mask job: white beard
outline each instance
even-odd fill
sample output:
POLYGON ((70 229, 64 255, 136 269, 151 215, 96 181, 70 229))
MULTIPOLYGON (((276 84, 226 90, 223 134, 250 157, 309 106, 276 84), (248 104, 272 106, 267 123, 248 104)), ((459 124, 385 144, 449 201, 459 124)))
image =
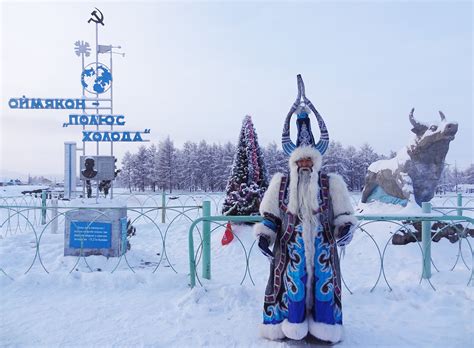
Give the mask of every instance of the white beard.
POLYGON ((300 170, 298 173, 298 186, 297 193, 298 211, 297 213, 302 225, 302 234, 304 245, 306 265, 306 269, 308 276, 306 287, 306 310, 309 315, 313 304, 313 290, 314 274, 315 236, 316 227, 318 223, 317 217, 312 208, 315 204, 312 200, 318 199, 310 194, 314 190, 310 190, 311 180, 311 170, 300 170))
POLYGON ((305 222, 311 223, 315 224, 315 217, 313 211, 314 202, 312 201, 316 198, 311 196, 310 183, 311 185, 311 176, 312 172, 309 170, 300 170, 298 173, 298 186, 297 190, 298 214, 300 221, 305 222))

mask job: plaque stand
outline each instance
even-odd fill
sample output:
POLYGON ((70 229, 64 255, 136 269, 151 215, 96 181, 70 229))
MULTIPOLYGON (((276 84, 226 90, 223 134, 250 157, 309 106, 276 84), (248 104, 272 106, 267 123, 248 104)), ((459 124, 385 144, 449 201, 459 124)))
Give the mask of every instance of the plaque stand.
POLYGON ((79 256, 102 255, 108 257, 118 257, 124 254, 127 250, 127 212, 126 203, 119 200, 99 199, 98 205, 95 199, 75 199, 71 203, 76 209, 66 212, 65 225, 64 256, 79 256))

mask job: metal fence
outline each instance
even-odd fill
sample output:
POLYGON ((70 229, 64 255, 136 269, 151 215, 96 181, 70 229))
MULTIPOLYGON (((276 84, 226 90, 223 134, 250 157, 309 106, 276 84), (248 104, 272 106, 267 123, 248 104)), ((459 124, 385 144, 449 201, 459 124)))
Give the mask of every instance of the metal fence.
POLYGON ((211 202, 211 209, 214 214, 220 214, 220 213, 225 196, 223 192, 177 192, 173 193, 159 192, 134 192, 132 193, 126 192, 116 193, 114 197, 122 198, 131 204, 137 205, 151 205, 165 207, 181 206, 198 205, 202 205, 203 201, 207 201, 211 202))
MULTIPOLYGON (((457 196, 457 206, 451 207, 432 207, 431 203, 423 203, 423 214, 417 215, 375 215, 361 214, 357 215, 359 222, 355 234, 362 238, 368 238, 372 243, 372 252, 376 254, 377 267, 372 265, 369 271, 373 273, 374 282, 370 287, 370 291, 375 290, 382 278, 388 289, 392 290, 387 269, 389 250, 394 237, 401 234, 406 234, 414 239, 413 245, 405 245, 404 248, 414 248, 418 251, 419 279, 420 283, 425 279, 435 291, 436 289, 432 281, 432 265, 436 272, 441 272, 439 265, 436 261, 436 255, 432 254, 433 241, 442 235, 448 229, 453 230, 452 237, 457 240, 455 248, 450 249, 456 253, 454 264, 448 266, 452 272, 458 264, 462 264, 469 273, 466 280, 467 285, 473 285, 474 270, 473 270, 474 254, 468 231, 472 230, 474 219, 462 214, 466 212, 474 212, 474 208, 468 207, 462 204, 462 197, 457 196), (414 227, 415 223, 421 223, 421 241, 416 237, 414 227), (433 222, 443 222, 443 226, 433 234, 431 228, 433 222), (389 236, 377 233, 380 227, 390 230, 389 236), (457 214, 452 216, 453 211, 457 214)), ((210 237, 212 232, 221 227, 228 221, 241 223, 246 222, 260 222, 262 217, 254 216, 242 216, 238 217, 220 216, 203 216, 193 222, 188 231, 190 286, 195 287, 197 282, 202 286, 202 278, 211 280, 211 256, 210 237), (200 242, 196 249, 194 241, 194 229, 202 222, 202 238, 200 234, 200 242), (202 271, 200 279, 198 272, 198 264, 202 262, 202 271)), ((247 279, 255 285, 251 267, 251 260, 257 249, 255 240, 250 244, 245 245, 237 235, 237 243, 241 246, 244 259, 244 266, 240 283, 243 284, 247 279)), ((342 273, 342 281, 347 290, 352 293, 352 286, 346 277, 345 266, 347 258, 340 254, 342 273)), ((399 259, 391 262, 397 264, 399 259)), ((360 262, 356 267, 360 269, 360 262)))
MULTIPOLYGON (((187 258, 179 255, 174 255, 172 246, 178 243, 168 243, 177 238, 183 238, 181 245, 186 245, 185 232, 188 226, 202 214, 202 205, 175 205, 169 204, 165 206, 148 205, 149 200, 143 200, 140 205, 126 207, 128 219, 139 237, 129 236, 130 252, 124 252, 120 257, 112 258, 107 258, 100 256, 86 256, 81 245, 79 256, 72 256, 64 257, 64 233, 67 214, 86 210, 95 216, 86 227, 86 231, 96 222, 100 222, 105 215, 103 207, 99 203, 96 207, 72 206, 70 202, 54 199, 48 200, 35 197, 9 199, 9 203, 23 203, 15 205, 0 205, 0 273, 12 278, 16 275, 27 274, 31 272, 34 266, 47 273, 58 270, 60 264, 65 264, 64 268, 71 272, 84 269, 88 271, 107 271, 114 272, 119 269, 127 269, 133 272, 143 267, 155 273, 159 267, 166 268, 176 273, 185 271, 187 267, 185 261, 180 269, 176 265, 176 260, 187 258)), ((106 209, 124 209, 117 207, 106 207, 106 209)), ((121 249, 126 251, 126 244, 121 249)))
MULTIPOLYGON (((132 249, 116 258, 107 258, 100 256, 63 257, 65 214, 87 208, 70 205, 74 202, 51 199, 44 194, 0 198, 0 273, 11 278, 37 270, 44 272, 66 271, 70 273, 77 271, 92 272, 126 270, 134 272, 143 270, 155 273, 158 269, 183 274, 189 273, 191 287, 211 277, 211 253, 213 253, 213 275, 220 274, 239 283, 260 281, 267 269, 254 239, 235 234, 234 251, 235 264, 231 272, 227 272, 216 257, 230 257, 226 255, 218 255, 221 249, 211 248, 211 236, 221 233, 227 222, 244 223, 261 221, 259 216, 233 217, 219 215, 224 196, 220 193, 160 194, 115 194, 116 199, 121 197, 127 206, 127 215, 131 223, 137 230, 137 236, 129 239, 132 249), (201 278, 198 270, 202 266, 201 278)), ((465 282, 473 284, 473 247, 467 232, 473 227, 474 197, 457 196, 438 198, 436 206, 425 204, 425 213, 415 216, 358 214, 360 222, 352 245, 347 248, 345 256, 341 254, 341 265, 344 285, 350 293, 358 289, 356 274, 362 269, 374 280, 370 285, 371 292, 382 282, 391 290, 397 277, 392 269, 400 261, 397 252, 403 248, 416 250, 417 258, 407 265, 413 274, 417 275, 420 282, 427 281, 434 290, 436 283, 431 276, 431 268, 435 273, 444 271, 445 266, 438 261, 437 243, 432 242, 446 230, 451 229, 456 243, 443 250, 453 253, 453 261, 446 270, 453 270, 459 265, 469 272, 465 282), (403 247, 392 246, 392 239, 404 233, 416 241, 403 247), (364 250, 362 258, 358 255, 357 238, 370 240, 370 250, 364 250), (417 238, 413 223, 421 222, 423 239, 417 238), (431 225, 437 222, 445 223, 435 234, 431 235, 431 225), (391 231, 388 235, 379 232, 379 230, 391 231)), ((100 216, 100 209, 92 209, 100 216)))

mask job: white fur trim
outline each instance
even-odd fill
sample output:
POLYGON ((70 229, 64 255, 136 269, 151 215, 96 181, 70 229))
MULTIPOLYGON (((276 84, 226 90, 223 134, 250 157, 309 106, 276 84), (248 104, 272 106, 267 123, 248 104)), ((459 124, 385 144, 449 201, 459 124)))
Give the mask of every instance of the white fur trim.
POLYGON ((327 176, 329 176, 329 193, 331 197, 333 211, 335 216, 336 216, 342 213, 349 213, 352 215, 354 214, 354 210, 347 187, 343 179, 339 174, 332 173, 327 176))
POLYGON ((321 167, 322 163, 322 157, 318 150, 311 146, 303 146, 301 147, 297 147, 292 153, 289 159, 289 165, 290 169, 296 166, 296 161, 303 158, 311 158, 313 162, 313 171, 319 171, 321 167))
POLYGON ((298 206, 297 196, 298 176, 298 168, 296 164, 296 161, 302 158, 311 158, 313 165, 311 176, 310 193, 313 198, 314 205, 313 210, 315 210, 319 207, 317 195, 319 191, 318 182, 318 173, 321 167, 322 161, 322 156, 317 150, 310 146, 296 148, 292 153, 289 159, 290 175, 289 200, 288 209, 292 214, 297 214, 298 206))
POLYGON ((283 174, 281 173, 275 173, 271 180, 269 185, 261 201, 259 210, 262 217, 265 212, 270 213, 278 217, 280 216, 279 201, 279 193, 281 181, 283 174))
POLYGON ((335 219, 334 220, 334 226, 338 227, 343 225, 347 223, 351 223, 352 225, 357 226, 358 222, 358 219, 353 215, 341 215, 335 219))
POLYGON ((309 329, 308 324, 308 320, 306 319, 301 323, 290 323, 286 318, 282 323, 282 328, 281 326, 282 331, 286 337, 287 337, 294 340, 300 340, 306 337, 308 333, 309 329))
POLYGON ((254 225, 253 230, 255 237, 257 238, 262 235, 263 235, 269 238, 270 243, 270 247, 275 242, 276 236, 276 232, 275 232, 266 226, 261 223, 257 223, 259 224, 254 225))
POLYGON ((260 324, 259 329, 260 336, 272 340, 277 340, 285 338, 285 336, 282 330, 282 326, 280 322, 279 324, 260 324))
POLYGON ((319 339, 330 342, 335 343, 340 342, 343 338, 343 326, 339 324, 333 325, 323 323, 319 322, 315 322, 312 318, 309 318, 309 330, 310 334, 319 339))

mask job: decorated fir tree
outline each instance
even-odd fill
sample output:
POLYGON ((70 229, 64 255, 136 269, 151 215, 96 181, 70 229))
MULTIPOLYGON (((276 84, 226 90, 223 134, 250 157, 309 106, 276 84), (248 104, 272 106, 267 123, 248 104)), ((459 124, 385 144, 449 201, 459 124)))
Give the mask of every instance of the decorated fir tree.
POLYGON ((251 215, 258 214, 259 206, 264 192, 268 185, 268 177, 263 158, 262 152, 259 145, 256 132, 250 116, 247 115, 243 121, 231 173, 226 188, 226 198, 223 205, 222 213, 225 215, 251 215))

